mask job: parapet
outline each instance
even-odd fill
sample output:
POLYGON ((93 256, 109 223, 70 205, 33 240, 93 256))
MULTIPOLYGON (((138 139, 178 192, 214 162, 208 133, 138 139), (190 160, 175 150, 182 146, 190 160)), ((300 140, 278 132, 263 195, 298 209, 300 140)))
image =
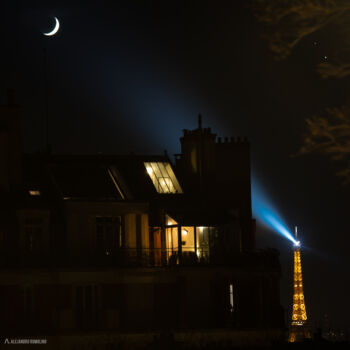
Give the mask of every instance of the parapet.
POLYGON ((230 138, 226 137, 225 136, 223 140, 222 137, 218 137, 216 141, 216 144, 230 145, 231 144, 249 144, 249 141, 247 137, 246 136, 242 138, 240 137, 236 137, 236 138, 231 136, 230 138))

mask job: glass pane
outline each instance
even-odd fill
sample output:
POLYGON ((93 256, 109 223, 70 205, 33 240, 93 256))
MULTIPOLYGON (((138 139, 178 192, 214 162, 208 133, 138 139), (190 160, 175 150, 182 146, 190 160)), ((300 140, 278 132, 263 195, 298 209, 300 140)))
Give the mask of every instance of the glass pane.
POLYGON ((176 226, 174 227, 170 227, 166 228, 166 241, 167 257, 168 261, 170 264, 174 264, 178 263, 178 227, 176 226))
POLYGON ((182 251, 185 252, 195 252, 194 237, 194 227, 192 226, 184 226, 181 228, 182 236, 182 251))
POLYGON ((210 227, 203 227, 201 226, 196 228, 197 248, 197 255, 200 261, 208 261, 209 259, 209 248, 210 238, 209 240, 210 234, 210 227))
POLYGON ((166 214, 166 219, 165 223, 166 221, 166 226, 176 225, 179 223, 175 221, 171 216, 167 215, 166 214))
POLYGON ((147 172, 151 179, 158 193, 182 193, 182 190, 176 178, 170 163, 166 162, 145 162, 144 164, 147 172))
POLYGON ((194 233, 195 235, 195 230, 193 226, 185 226, 181 228, 182 240, 182 262, 185 264, 194 264, 198 261, 195 251, 195 240, 194 233))
POLYGON ((170 177, 170 181, 172 182, 173 193, 182 193, 182 190, 178 181, 172 169, 170 164, 169 163, 165 163, 165 168, 169 177, 170 177))
POLYGON ((111 254, 116 248, 121 247, 122 243, 121 230, 121 217, 96 217, 96 247, 97 251, 107 255, 111 254))

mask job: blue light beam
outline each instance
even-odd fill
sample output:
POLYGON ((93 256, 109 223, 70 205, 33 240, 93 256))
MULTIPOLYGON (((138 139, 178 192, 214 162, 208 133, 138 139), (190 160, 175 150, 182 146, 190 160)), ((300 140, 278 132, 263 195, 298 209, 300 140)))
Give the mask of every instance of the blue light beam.
POLYGON ((267 227, 280 234, 292 242, 297 246, 297 242, 293 235, 287 227, 283 220, 276 209, 272 204, 264 192, 261 187, 253 177, 252 184, 252 200, 253 214, 257 220, 267 227))

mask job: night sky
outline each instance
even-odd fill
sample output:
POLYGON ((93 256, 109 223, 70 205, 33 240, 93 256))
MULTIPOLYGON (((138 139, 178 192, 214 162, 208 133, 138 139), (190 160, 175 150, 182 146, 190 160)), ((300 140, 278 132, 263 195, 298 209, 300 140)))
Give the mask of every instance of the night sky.
MULTIPOLYGON (((2 1, 0 14, 1 36, 1 78, 0 103, 5 103, 7 87, 16 89, 17 101, 22 108, 24 148, 26 152, 43 151, 45 103, 43 59, 46 46, 49 106, 49 139, 54 153, 163 153, 166 148, 170 155, 180 152, 179 138, 184 128, 196 128, 198 112, 202 114, 204 127, 210 126, 220 136, 248 136, 252 144, 252 177, 263 189, 291 230, 298 225, 302 243, 302 261, 307 313, 313 328, 321 326, 326 313, 333 328, 350 329, 350 280, 349 267, 350 225, 348 220, 350 188, 342 185, 341 180, 334 175, 340 166, 321 156, 293 157, 301 145, 305 127, 305 118, 323 111, 326 107, 339 106, 348 100, 349 79, 321 79, 314 68, 337 42, 336 32, 322 30, 303 40, 285 61, 276 61, 263 37, 264 27, 258 23, 247 1, 48 1, 2 1), (42 32, 54 28, 54 15, 60 19, 61 29, 55 37, 44 37, 42 32)), ((258 221, 257 239, 259 248, 273 247, 279 249, 283 273, 281 284, 282 303, 289 315, 292 296, 292 243, 275 232, 263 228, 258 221)))

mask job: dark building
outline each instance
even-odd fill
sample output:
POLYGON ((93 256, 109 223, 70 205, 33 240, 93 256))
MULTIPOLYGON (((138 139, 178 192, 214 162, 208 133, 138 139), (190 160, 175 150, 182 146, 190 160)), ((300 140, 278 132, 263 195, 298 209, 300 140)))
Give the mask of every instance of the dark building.
POLYGON ((146 345, 164 332, 172 334, 175 340, 195 345, 221 340, 235 344, 267 344, 284 336, 283 312, 279 299, 280 266, 277 252, 273 250, 256 250, 255 245, 255 224, 251 213, 250 153, 248 140, 232 139, 221 140, 207 128, 202 128, 200 117, 198 129, 185 131, 181 139, 181 154, 177 155, 174 166, 167 155, 94 155, 88 156, 37 154, 22 154, 18 108, 10 98, 8 106, 0 107, 0 202, 0 265, 0 327, 3 338, 45 338, 52 348, 73 348, 82 345, 86 348, 103 347, 112 344, 132 344, 133 348, 146 345))

